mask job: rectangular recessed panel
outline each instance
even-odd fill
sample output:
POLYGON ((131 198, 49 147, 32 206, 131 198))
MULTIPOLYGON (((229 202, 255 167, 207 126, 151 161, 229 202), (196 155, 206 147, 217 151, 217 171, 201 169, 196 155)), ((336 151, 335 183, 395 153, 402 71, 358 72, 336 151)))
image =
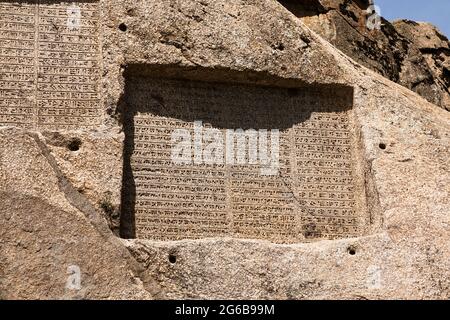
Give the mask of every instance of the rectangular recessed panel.
POLYGON ((136 233, 137 238, 164 240, 195 239, 210 237, 232 237, 269 240, 280 243, 290 243, 320 239, 333 239, 356 236, 361 232, 361 212, 357 210, 359 196, 355 174, 355 135, 351 117, 352 97, 349 90, 304 88, 289 89, 137 77, 129 77, 127 81, 125 126, 130 156, 128 160, 131 173, 124 185, 125 202, 134 209, 136 233), (186 152, 183 164, 174 157, 174 150, 186 152), (268 163, 261 162, 265 145, 269 159, 279 159, 268 163), (241 132, 243 141, 229 134, 241 132), (183 138, 178 137, 174 132, 182 134, 183 138))
POLYGON ((97 1, 67 1, 29 0, 27 1, 0 1, 0 125, 12 125, 27 128, 65 129, 89 128, 97 125, 101 122, 100 85, 99 5, 97 1))

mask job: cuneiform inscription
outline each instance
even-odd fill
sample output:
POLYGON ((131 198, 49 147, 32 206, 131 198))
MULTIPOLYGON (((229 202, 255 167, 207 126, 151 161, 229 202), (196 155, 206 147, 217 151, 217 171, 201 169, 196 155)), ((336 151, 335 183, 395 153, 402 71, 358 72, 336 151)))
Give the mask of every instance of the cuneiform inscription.
POLYGON ((359 235, 362 229, 361 211, 357 209, 360 196, 355 178, 355 138, 351 116, 352 99, 350 94, 344 94, 338 90, 289 89, 231 85, 141 77, 127 77, 127 94, 128 116, 127 135, 132 137, 133 151, 130 160, 135 189, 135 220, 137 237, 160 240, 192 239, 227 236, 240 238, 263 239, 281 243, 291 243, 321 239, 335 239, 359 235), (202 120, 205 127, 214 128, 224 133, 229 129, 276 129, 280 130, 279 145, 279 169, 276 175, 262 175, 258 167, 247 162, 230 165, 226 162, 213 164, 198 163, 174 164, 171 154, 173 143, 171 136, 174 130, 183 128, 195 135, 195 122, 202 120))
POLYGON ((0 125, 13 125, 29 128, 64 129, 91 128, 99 124, 101 120, 100 97, 99 88, 100 78, 99 6, 97 1, 28 1, 0 1, 0 125), (70 24, 72 17, 76 17, 76 23, 70 24))

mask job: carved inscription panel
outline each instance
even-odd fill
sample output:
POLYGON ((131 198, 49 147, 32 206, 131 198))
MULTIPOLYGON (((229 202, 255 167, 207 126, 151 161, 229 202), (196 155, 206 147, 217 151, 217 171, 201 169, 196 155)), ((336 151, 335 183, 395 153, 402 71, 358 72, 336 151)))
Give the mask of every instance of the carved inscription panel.
POLYGON ((0 125, 13 125, 27 128, 68 129, 89 128, 100 124, 101 119, 100 96, 100 75, 99 6, 97 1, 72 1, 25 0, 21 1, 0 1, 0 125))
POLYGON ((131 174, 124 190, 127 203, 133 203, 137 238, 164 240, 195 239, 209 237, 231 237, 268 240, 279 243, 291 243, 321 239, 335 239, 360 235, 365 222, 357 178, 355 134, 352 119, 352 95, 337 89, 287 89, 133 77, 127 78, 127 99, 126 134, 129 145, 131 174), (264 172, 260 157, 266 151, 269 159, 277 161, 270 172, 264 172), (242 143, 230 143, 230 133, 244 133, 242 143), (181 151, 186 156, 181 160, 174 157, 181 151), (215 154, 212 160, 207 154, 215 154))

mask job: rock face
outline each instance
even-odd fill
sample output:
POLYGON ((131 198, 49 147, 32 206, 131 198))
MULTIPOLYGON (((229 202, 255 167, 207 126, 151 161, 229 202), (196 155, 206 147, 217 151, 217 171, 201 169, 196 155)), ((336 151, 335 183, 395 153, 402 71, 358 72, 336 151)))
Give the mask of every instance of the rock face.
POLYGON ((110 299, 131 298, 142 299, 151 297, 143 287, 138 277, 139 267, 131 256, 109 230, 106 221, 90 202, 69 183, 60 170, 54 157, 42 135, 11 128, 1 128, 0 133, 1 146, 0 153, 0 246, 1 250, 0 267, 0 290, 2 299, 110 299), (82 286, 75 290, 78 282, 70 278, 77 269, 81 270, 80 281, 82 286))
MULTIPOLYGON (((411 20, 400 20, 393 23, 396 31, 409 40, 413 45, 419 49, 430 69, 434 79, 434 85, 427 85, 427 82, 419 83, 417 89, 412 89, 433 103, 433 99, 427 97, 435 97, 435 103, 449 110, 450 108, 450 97, 449 93, 450 89, 450 43, 446 37, 434 26, 428 23, 409 21, 411 20)), ((426 81, 430 82, 430 78, 426 81)))
MULTIPOLYGON (((400 83, 403 73, 422 75, 430 71, 431 60, 437 69, 446 64, 445 44, 414 43, 407 38, 415 32, 408 22, 399 22, 390 37, 361 35, 360 46, 369 52, 379 44, 384 53, 380 62, 363 54, 360 61, 338 44, 352 40, 335 38, 337 48, 310 29, 320 19, 331 21, 331 14, 343 25, 354 18, 349 6, 364 8, 364 2, 343 3, 338 9, 328 10, 332 2, 304 1, 309 7, 298 19, 275 0, 160 0, 75 1, 82 15, 77 28, 77 6, 68 11, 64 2, 54 1, 38 8, 28 2, 2 3, 0 12, 14 23, 16 14, 30 15, 26 29, 48 32, 34 41, 18 39, 17 43, 32 53, 10 52, 23 69, 15 70, 11 61, 0 58, 0 88, 0 299, 45 299, 171 299, 176 298, 335 299, 450 299, 450 114, 410 90, 363 66, 367 66, 400 83), (300 151, 282 159, 293 166, 281 167, 280 172, 292 174, 284 182, 253 179, 260 187, 233 211, 224 215, 233 222, 251 215, 267 201, 277 210, 262 213, 256 222, 245 225, 255 236, 216 235, 219 212, 215 218, 208 209, 221 201, 219 191, 213 192, 215 199, 205 197, 205 188, 223 188, 219 168, 188 167, 201 172, 200 178, 191 172, 161 171, 167 136, 155 133, 197 120, 195 107, 202 109, 209 107, 190 93, 209 98, 213 106, 224 99, 223 91, 196 89, 201 82, 208 88, 240 87, 241 110, 265 100, 251 91, 283 98, 286 103, 275 104, 263 115, 275 124, 292 101, 295 110, 307 110, 291 127, 280 128, 289 133, 283 142, 300 151), (149 232, 145 238, 134 239, 137 207, 146 215, 147 230, 164 220, 168 232, 179 230, 178 241, 169 241, 149 232), (280 228, 292 222, 294 234, 298 225, 308 226, 305 239, 278 245, 263 228, 280 228), (151 84, 159 81, 185 83, 189 95, 174 90, 162 97, 151 84), (309 185, 322 188, 279 193, 277 187, 291 185, 298 177, 297 189, 309 185), (418 61, 406 67, 405 50, 423 50, 418 61), (65 27, 66 18, 45 21, 55 14, 74 13, 74 19, 65 27), (181 226, 190 223, 203 230, 195 235, 181 226), (119 211, 122 240, 116 236, 119 211), (337 237, 323 237, 316 230, 325 230, 337 237), (39 10, 42 25, 36 25, 35 10, 39 10), (83 60, 69 51, 84 50, 83 60), (336 103, 331 111, 323 107, 331 101, 336 103), (197 203, 207 204, 196 210, 188 210, 197 203), (153 177, 161 176, 161 183, 151 183, 153 177), (343 110, 335 108, 344 100, 343 110), (351 225, 361 226, 354 233, 351 225), (46 41, 57 42, 47 48, 46 41), (218 185, 204 185, 210 180, 218 185), (36 70, 25 64, 38 65, 36 70), (61 73, 57 78, 48 73, 61 73), (192 187, 198 192, 185 192, 192 187)), ((244 112, 241 120, 246 130, 257 125, 258 108, 254 108, 251 116, 244 112)), ((204 122, 223 129, 232 124, 209 117, 204 122)), ((240 189, 251 188, 253 180, 245 178, 240 189)), ((431 27, 421 26, 430 32, 430 42, 435 43, 431 27)), ((326 31, 315 30, 327 39, 326 31)), ((231 109, 222 108, 219 116, 231 109)))
POLYGON ((450 59, 449 40, 430 24, 403 20, 392 23, 384 19, 381 20, 381 29, 368 29, 366 24, 373 13, 370 9, 371 1, 323 0, 304 1, 282 0, 280 2, 289 10, 298 17, 310 28, 326 39, 340 50, 361 64, 406 87, 416 92, 429 101, 445 109, 450 110, 450 81, 448 67, 450 59))

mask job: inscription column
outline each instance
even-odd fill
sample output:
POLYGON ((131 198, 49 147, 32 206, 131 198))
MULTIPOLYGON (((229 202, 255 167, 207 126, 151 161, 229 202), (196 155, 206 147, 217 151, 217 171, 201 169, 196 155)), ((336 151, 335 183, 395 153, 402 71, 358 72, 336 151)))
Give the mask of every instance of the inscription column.
MULTIPOLYGON (((289 139, 289 130, 283 129, 289 116, 283 109, 277 108, 278 104, 274 101, 284 104, 283 98, 278 95, 271 96, 268 92, 264 97, 261 92, 255 92, 252 100, 248 101, 246 106, 250 112, 241 112, 239 116, 241 125, 247 128, 255 127, 259 129, 267 130, 266 143, 267 158, 271 158, 271 129, 279 129, 279 166, 272 175, 264 175, 261 170, 263 166, 259 162, 255 164, 250 164, 249 154, 251 150, 260 157, 262 136, 258 133, 258 143, 252 143, 247 135, 246 139, 247 152, 244 164, 230 167, 231 175, 231 190, 232 198, 230 210, 233 214, 233 228, 234 236, 241 238, 266 239, 276 242, 296 242, 299 238, 295 220, 294 199, 291 187, 291 169, 289 139)), ((239 110, 239 103, 234 109, 239 110)))
POLYGON ((26 1, 28 2, 8 3, 0 2, 0 123, 4 124, 19 125, 24 128, 30 129, 33 128, 33 123, 35 103, 35 35, 35 19, 36 1, 26 1))
POLYGON ((62 3, 58 0, 53 4, 41 0, 39 5, 38 40, 38 78, 37 82, 38 90, 37 102, 39 111, 38 126, 53 129, 57 128, 74 129, 81 127, 92 127, 99 124, 101 118, 99 93, 100 69, 99 62, 100 58, 99 35, 99 10, 97 2, 86 2, 62 3), (80 17, 72 21, 72 17, 80 17))
POLYGON ((183 129, 189 132, 193 143, 194 135, 194 122, 180 120, 191 116, 205 121, 204 125, 208 127, 207 120, 211 116, 208 108, 203 107, 209 104, 213 109, 215 104, 206 88, 192 86, 186 87, 176 82, 137 78, 128 100, 135 110, 132 126, 134 141, 131 163, 136 188, 135 211, 137 237, 164 240, 194 239, 228 234, 228 225, 226 219, 226 198, 225 181, 226 177, 224 165, 214 164, 194 163, 194 156, 191 157, 191 163, 183 164, 175 164, 171 156, 173 131, 183 129))

